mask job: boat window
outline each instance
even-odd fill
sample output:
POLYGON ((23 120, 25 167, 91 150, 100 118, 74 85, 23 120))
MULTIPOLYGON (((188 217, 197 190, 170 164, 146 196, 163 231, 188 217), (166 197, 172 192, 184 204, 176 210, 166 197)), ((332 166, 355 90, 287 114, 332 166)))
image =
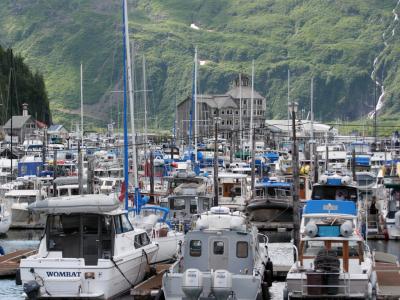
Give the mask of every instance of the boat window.
POLYGON ((120 215, 121 220, 121 224, 122 232, 126 232, 134 230, 133 229, 133 227, 128 218, 126 214, 121 214, 123 215, 120 215))
POLYGON ((83 233, 86 234, 97 234, 98 232, 98 216, 96 215, 86 215, 88 216, 84 216, 82 222, 83 220, 83 233))
POLYGON ((171 199, 170 206, 171 209, 178 210, 184 210, 185 208, 185 201, 184 199, 174 198, 176 199, 171 199))
POLYGON ((119 234, 123 232, 121 224, 121 221, 119 215, 115 216, 114 217, 115 230, 116 234, 119 234))
POLYGON ((215 241, 214 243, 213 250, 215 255, 223 255, 224 253, 224 243, 221 241, 215 241))
POLYGON ((147 245, 150 244, 150 240, 147 234, 148 233, 143 233, 136 235, 134 239, 135 247, 136 249, 147 245))
POLYGON ((210 199, 204 199, 203 202, 203 210, 209 210, 210 205, 209 200, 210 199))
POLYGON ((248 243, 244 241, 238 241, 236 247, 236 256, 239 258, 247 258, 248 256, 248 243))
POLYGON ((75 257, 79 257, 80 245, 80 237, 79 233, 80 229, 80 215, 53 215, 48 217, 48 229, 48 238, 47 247, 48 251, 62 251, 63 257, 68 258, 75 257))
POLYGON ((191 240, 190 243, 190 256, 196 257, 200 257, 201 255, 201 241, 199 240, 191 240))
POLYGON ((197 212, 197 200, 195 199, 191 199, 190 202, 190 213, 192 214, 196 214, 197 212))

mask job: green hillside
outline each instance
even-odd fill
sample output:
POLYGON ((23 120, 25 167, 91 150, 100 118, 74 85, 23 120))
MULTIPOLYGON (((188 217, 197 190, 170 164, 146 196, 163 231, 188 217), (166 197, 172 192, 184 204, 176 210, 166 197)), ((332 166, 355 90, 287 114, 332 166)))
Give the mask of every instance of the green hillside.
MULTIPOLYGON (((269 118, 286 117, 287 89, 287 69, 291 72, 291 97, 298 100, 305 113, 309 110, 310 78, 315 77, 316 117, 323 120, 345 119, 352 120, 363 118, 373 107, 375 86, 370 77, 375 57, 380 54, 377 64, 378 79, 383 77, 386 95, 383 113, 387 117, 400 110, 399 96, 400 88, 397 72, 400 50, 398 22, 393 22, 395 34, 390 38, 394 16, 392 12, 398 1, 388 0, 181 0, 128 0, 131 38, 135 39, 136 59, 136 88, 142 90, 141 55, 146 54, 150 123, 168 129, 172 127, 174 104, 190 94, 194 46, 198 47, 199 59, 208 62, 199 67, 199 92, 204 93, 223 93, 239 71, 250 74, 251 60, 256 59, 256 89, 268 98, 269 118), (389 28, 386 48, 382 38, 385 28, 389 28), (199 30, 190 28, 190 23, 195 23, 199 30)), ((79 107, 79 66, 82 61, 84 68, 84 102, 91 105, 84 109, 96 124, 117 120, 118 112, 121 108, 122 94, 114 91, 121 90, 122 62, 121 1, 101 0, 22 0, 18 1, 4 0, 0 10, 0 44, 14 47, 25 59, 28 64, 44 74, 54 118, 58 121, 68 121, 74 118, 66 113, 79 107)), ((139 124, 143 108, 141 93, 136 93, 139 124)))
POLYGON ((20 115, 22 112, 22 104, 27 103, 29 112, 35 119, 50 125, 51 120, 51 116, 47 94, 43 78, 39 72, 32 72, 28 66, 24 63, 23 58, 13 53, 12 49, 3 49, 0 45, 0 124, 5 124, 9 120, 12 115, 20 115))

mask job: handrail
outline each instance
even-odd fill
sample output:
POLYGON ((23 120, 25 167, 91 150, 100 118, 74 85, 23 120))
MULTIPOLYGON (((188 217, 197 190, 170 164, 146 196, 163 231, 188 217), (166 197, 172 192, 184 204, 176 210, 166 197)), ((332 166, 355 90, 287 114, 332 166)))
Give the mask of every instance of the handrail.
MULTIPOLYGON (((311 288, 343 288, 343 292, 345 296, 349 296, 350 294, 350 274, 345 272, 326 272, 320 273, 318 274, 325 275, 338 275, 339 277, 339 283, 340 283, 340 275, 343 275, 343 284, 327 284, 326 283, 322 284, 307 284, 307 281, 306 282, 306 284, 304 284, 304 280, 306 280, 308 274, 314 274, 310 272, 305 272, 307 273, 304 273, 306 276, 301 276, 301 294, 304 295, 309 295, 308 290, 309 286, 311 288)), ((321 297, 325 295, 325 293, 321 293, 321 297)), ((339 290, 338 294, 342 295, 339 290)))

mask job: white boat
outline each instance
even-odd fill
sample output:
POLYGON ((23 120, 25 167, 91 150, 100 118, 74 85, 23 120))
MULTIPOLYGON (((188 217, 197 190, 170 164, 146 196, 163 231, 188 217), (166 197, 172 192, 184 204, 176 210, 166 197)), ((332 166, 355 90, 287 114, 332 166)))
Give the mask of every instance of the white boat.
POLYGON ((30 207, 36 211, 47 214, 47 221, 45 233, 40 242, 38 253, 22 260, 20 264, 20 274, 25 292, 29 298, 90 298, 109 299, 125 292, 134 285, 142 281, 148 269, 149 263, 157 253, 158 247, 151 241, 145 230, 133 227, 129 221, 126 212, 120 209, 118 200, 106 195, 82 195, 84 196, 61 197, 37 202, 30 207))
POLYGON ((12 203, 11 207, 12 213, 12 222, 11 227, 16 228, 43 228, 45 223, 45 219, 43 215, 28 210, 28 206, 37 200, 45 199, 46 193, 38 189, 33 189, 31 190, 11 190, 5 194, 5 198, 12 203))
POLYGON ((218 204, 222 206, 228 207, 233 210, 244 210, 247 203, 250 199, 250 181, 249 177, 245 174, 241 174, 224 172, 219 172, 218 175, 219 188, 218 195, 218 204))
POLYGON ((358 214, 356 205, 353 201, 343 200, 309 200, 303 211, 301 227, 300 243, 298 251, 297 260, 288 272, 286 280, 286 286, 283 293, 283 299, 304 298, 335 298, 339 299, 358 298, 373 299, 376 291, 376 275, 373 270, 373 262, 371 254, 358 229, 358 214))
POLYGON ((316 147, 316 151, 318 158, 321 163, 326 161, 326 159, 328 160, 326 163, 327 167, 327 171, 342 171, 346 169, 348 161, 347 157, 347 153, 344 144, 340 143, 323 145, 316 147))
POLYGON ((230 213, 229 208, 225 207, 212 207, 211 211, 201 214, 195 224, 195 228, 186 234, 184 244, 184 255, 182 260, 177 262, 164 274, 162 282, 162 290, 166 300, 201 299, 239 299, 243 300, 252 299, 266 299, 269 287, 272 282, 272 263, 268 258, 267 239, 264 235, 264 241, 259 242, 259 235, 256 227, 247 222, 245 216, 239 212, 230 213))
POLYGON ((166 208, 154 205, 146 205, 141 207, 140 215, 129 216, 134 227, 142 228, 148 233, 152 241, 156 243, 159 247, 158 253, 153 257, 152 263, 156 263, 172 261, 178 259, 181 254, 181 248, 184 238, 184 233, 173 229, 166 219, 169 212, 170 211, 166 208))
POLYGON ((387 237, 390 239, 400 239, 400 178, 397 176, 388 176, 384 178, 384 184, 387 189, 389 189, 389 196, 387 214, 385 218, 386 230, 387 237))
POLYGON ((4 200, 0 200, 0 234, 2 234, 6 233, 9 229, 11 225, 12 220, 11 205, 9 202, 3 199, 4 200))

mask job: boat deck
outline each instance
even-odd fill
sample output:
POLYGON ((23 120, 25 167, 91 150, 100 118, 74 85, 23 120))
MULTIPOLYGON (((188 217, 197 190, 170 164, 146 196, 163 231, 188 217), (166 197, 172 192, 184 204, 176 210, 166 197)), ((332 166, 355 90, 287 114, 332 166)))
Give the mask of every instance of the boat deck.
POLYGON ((161 291, 163 274, 170 268, 171 264, 161 264, 156 266, 156 274, 139 284, 132 288, 130 292, 134 299, 152 299, 158 295, 161 291))
POLYGON ((28 256, 35 254, 38 250, 30 249, 24 249, 22 250, 18 250, 0 257, 0 277, 4 277, 15 276, 17 269, 19 268, 20 260, 28 256))
POLYGON ((397 263, 383 262, 375 262, 375 269, 377 276, 377 299, 400 299, 400 267, 397 263))

